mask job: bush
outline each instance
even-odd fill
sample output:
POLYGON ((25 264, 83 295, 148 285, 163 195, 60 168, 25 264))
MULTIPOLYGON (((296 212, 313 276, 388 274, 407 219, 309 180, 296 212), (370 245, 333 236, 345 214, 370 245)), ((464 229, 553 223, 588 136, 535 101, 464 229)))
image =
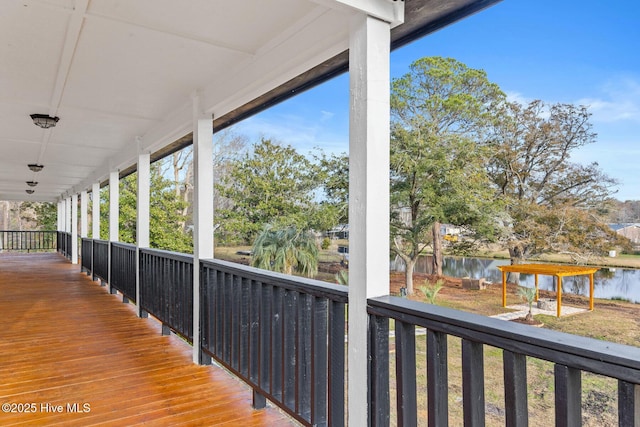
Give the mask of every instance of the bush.
POLYGON ((327 237, 326 237, 322 240, 321 245, 321 249, 326 250, 330 247, 331 243, 331 240, 327 237))

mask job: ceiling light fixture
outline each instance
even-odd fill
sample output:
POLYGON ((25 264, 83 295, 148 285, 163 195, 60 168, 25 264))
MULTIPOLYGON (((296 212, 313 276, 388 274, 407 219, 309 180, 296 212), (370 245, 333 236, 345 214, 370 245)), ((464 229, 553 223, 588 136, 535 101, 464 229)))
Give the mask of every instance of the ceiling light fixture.
POLYGON ((28 164, 28 168, 32 171, 34 172, 38 172, 42 170, 44 166, 39 164, 28 164))
POLYGON ((26 191, 25 189, 26 193, 31 194, 33 194, 35 190, 31 189, 27 189, 26 191))
POLYGON ((46 129, 56 126, 57 122, 59 121, 59 117, 52 117, 48 115, 40 114, 33 114, 29 116, 31 117, 35 125, 40 127, 46 129))
POLYGON ((31 187, 35 187, 38 183, 39 182, 33 181, 27 181, 26 184, 31 187))

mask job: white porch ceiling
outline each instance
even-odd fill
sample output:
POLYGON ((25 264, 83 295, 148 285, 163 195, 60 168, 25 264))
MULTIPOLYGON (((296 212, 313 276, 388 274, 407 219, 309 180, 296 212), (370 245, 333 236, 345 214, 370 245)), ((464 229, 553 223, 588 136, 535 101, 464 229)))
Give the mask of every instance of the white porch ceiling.
MULTIPOLYGON (((346 69, 350 14, 356 13, 352 7, 368 3, 362 0, 188 0, 3 0, 0 4, 0 200, 27 200, 54 201, 63 195, 90 189, 91 183, 104 180, 113 168, 124 170, 135 164, 139 148, 153 153, 189 142, 192 122, 192 94, 199 92, 206 112, 215 117, 214 126, 225 126, 346 69), (35 113, 61 117, 56 127, 46 130, 36 127, 28 116, 35 113), (28 163, 39 163, 45 166, 42 172, 34 173, 27 168, 28 163), (40 182, 31 196, 25 193, 29 180, 40 182)), ((393 44, 398 45, 444 26, 493 3, 498 0, 406 0, 405 23, 395 28, 392 34, 393 44)), ((383 5, 392 0, 366 0, 383 5)))

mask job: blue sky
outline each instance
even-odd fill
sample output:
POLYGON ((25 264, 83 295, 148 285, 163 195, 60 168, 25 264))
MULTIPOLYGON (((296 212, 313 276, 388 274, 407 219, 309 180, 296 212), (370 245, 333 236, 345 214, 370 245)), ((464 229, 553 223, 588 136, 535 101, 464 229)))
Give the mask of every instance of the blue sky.
MULTIPOLYGON (((498 84, 511 99, 525 102, 538 98, 550 103, 559 102, 587 105, 592 115, 593 130, 598 134, 597 142, 573 153, 572 161, 583 164, 597 161, 604 172, 620 181, 616 197, 620 200, 640 200, 640 60, 640 5, 630 0, 611 1, 577 0, 505 0, 493 7, 393 52, 391 60, 391 78, 405 74, 411 62, 425 56, 446 56, 455 58, 473 68, 485 69, 490 80, 498 84)), ((348 75, 343 75, 234 126, 234 131, 248 136, 252 142, 263 136, 291 145, 303 153, 317 146, 328 152, 348 152, 348 75)))

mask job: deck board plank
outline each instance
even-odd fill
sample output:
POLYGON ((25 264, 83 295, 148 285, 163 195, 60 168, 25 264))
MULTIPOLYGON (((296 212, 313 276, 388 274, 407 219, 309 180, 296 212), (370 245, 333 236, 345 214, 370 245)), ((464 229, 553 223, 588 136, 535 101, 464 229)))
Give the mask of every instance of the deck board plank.
POLYGON ((251 408, 251 390, 221 369, 211 366, 198 366, 192 363, 190 346, 174 335, 162 337, 160 324, 152 319, 138 319, 132 305, 122 303, 120 296, 110 294, 59 254, 0 254, 0 403, 36 403, 36 413, 14 413, 0 412, 0 425, 87 425, 115 426, 145 424, 157 426, 170 425, 215 425, 276 426, 295 425, 289 418, 273 408, 257 411, 251 408), (90 403, 90 413, 69 413, 66 405, 90 403), (42 407, 47 404, 64 406, 63 413, 46 412, 42 407))

